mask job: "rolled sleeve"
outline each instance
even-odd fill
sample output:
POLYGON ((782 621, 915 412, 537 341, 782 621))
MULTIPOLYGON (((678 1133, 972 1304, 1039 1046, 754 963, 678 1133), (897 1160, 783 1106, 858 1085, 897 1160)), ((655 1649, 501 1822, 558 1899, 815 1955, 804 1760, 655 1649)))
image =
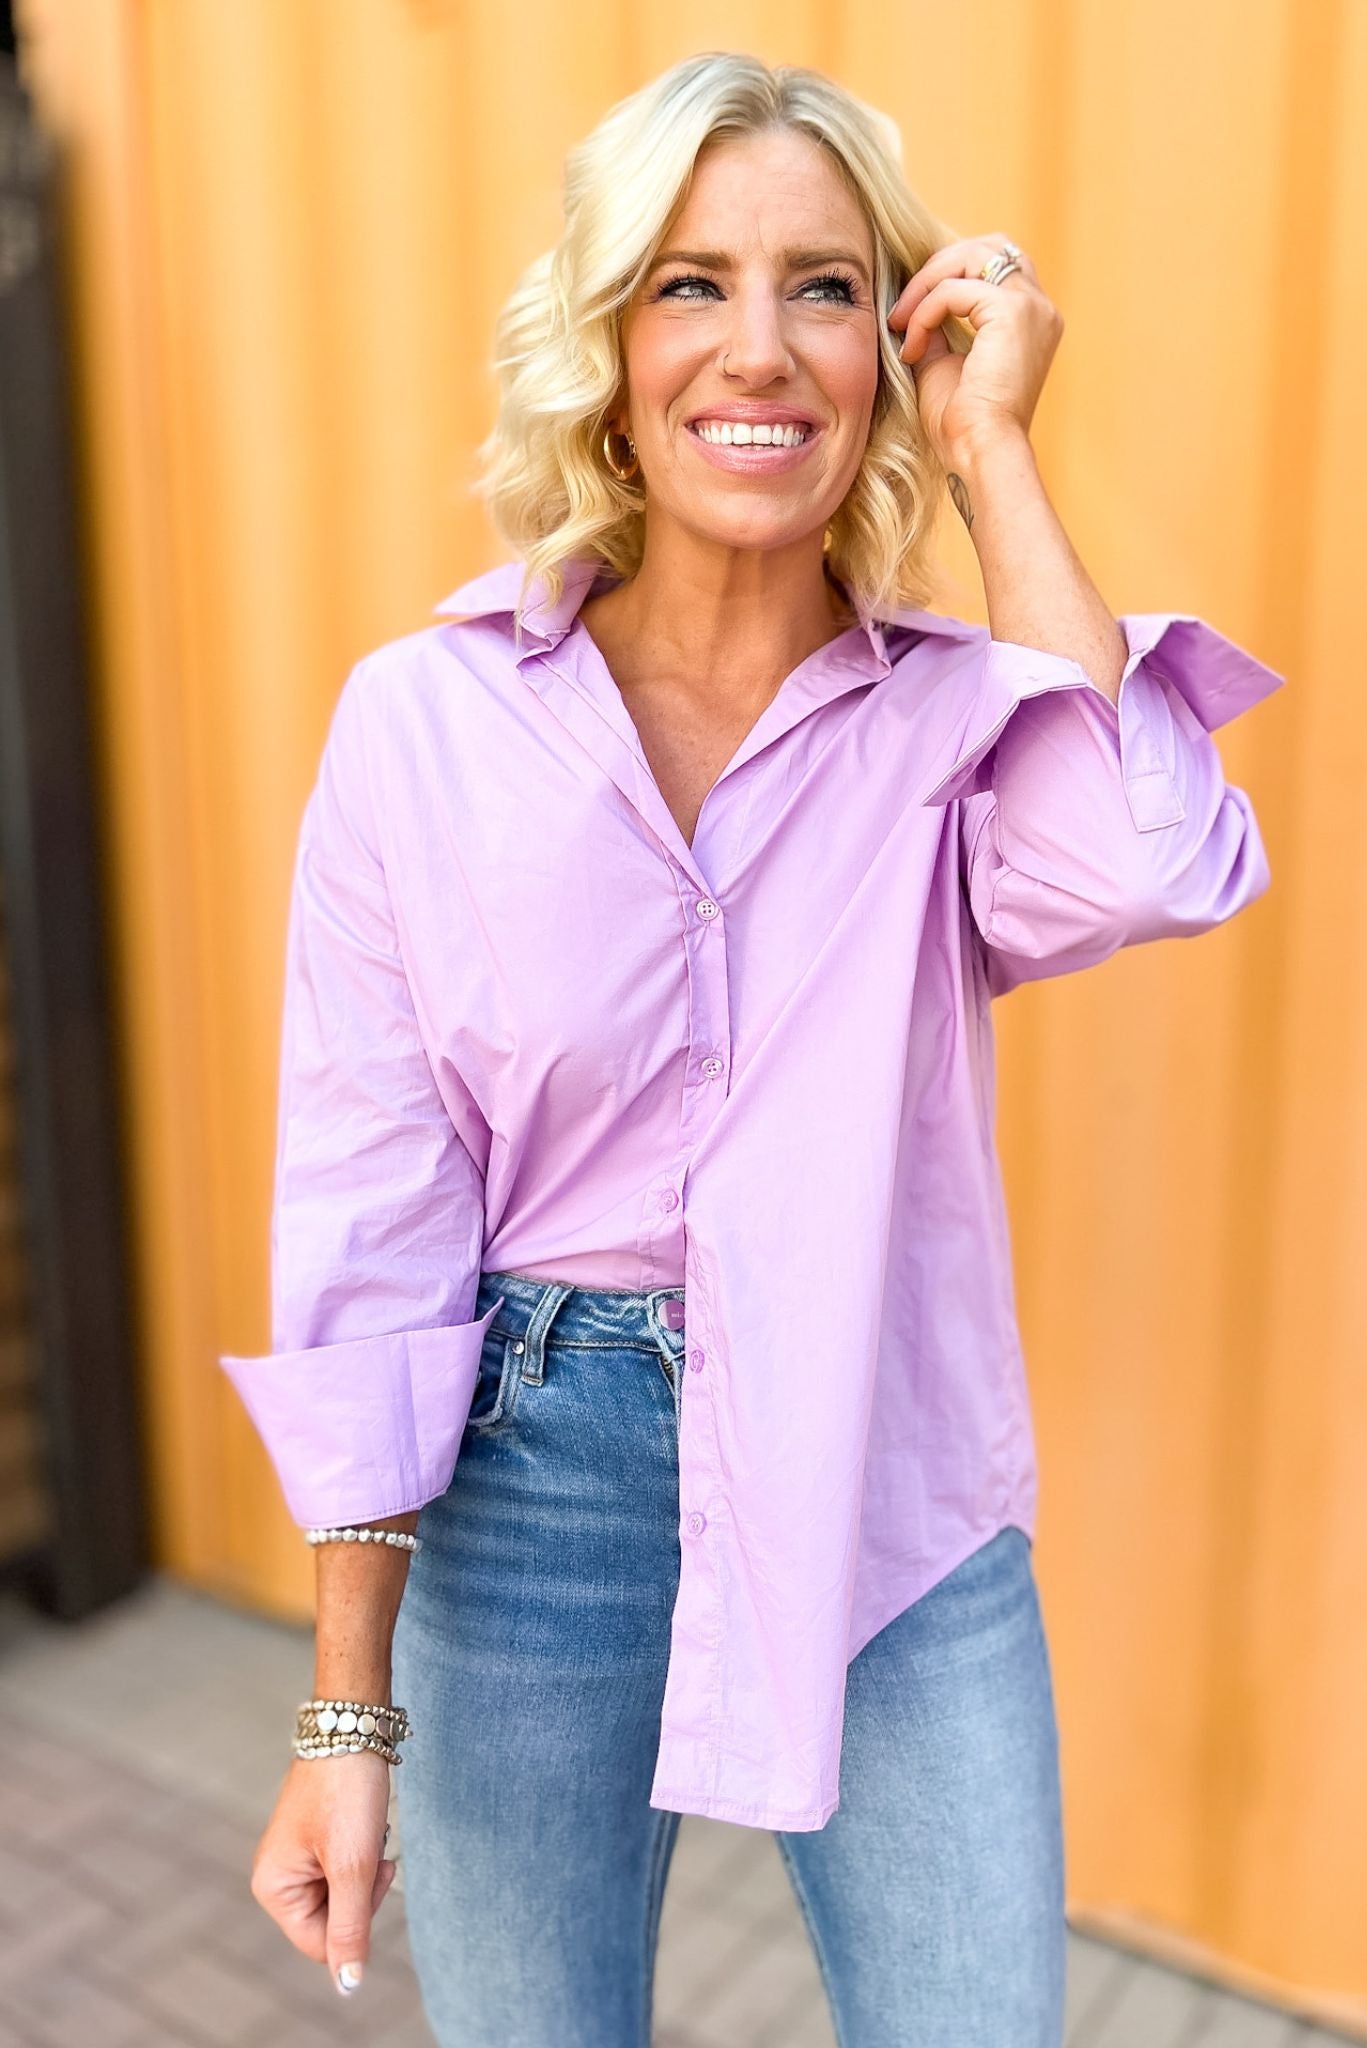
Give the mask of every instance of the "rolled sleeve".
POLYGON ((272 1460, 290 1512, 301 1526, 371 1519, 410 1511, 449 1486, 473 1393, 483 1340, 498 1303, 474 1320, 484 1229, 484 1175, 448 1115, 423 1041, 398 943, 368 788, 365 663, 353 670, 339 698, 299 835, 288 922, 271 1247, 272 1349, 258 1356, 220 1355, 219 1364, 235 1385, 272 1460))
POLYGON ((302 1526, 334 1525, 404 1513, 443 1493, 451 1482, 478 1372, 483 1338, 501 1302, 495 1301, 480 1320, 449 1328, 417 1329, 253 1357, 223 1356, 219 1361, 235 1385, 271 1457, 291 1515, 302 1526))
POLYGON ((1243 791, 1227 783, 1211 732, 1279 688, 1286 679, 1192 614, 1154 613, 1120 617, 1128 648, 1117 703, 1074 660, 1007 642, 986 641, 958 694, 923 804, 940 806, 959 798, 964 877, 974 921, 987 950, 990 992, 1097 963, 1122 946, 1167 936, 1189 936, 1225 921, 1267 889, 1271 873, 1252 805, 1243 791))

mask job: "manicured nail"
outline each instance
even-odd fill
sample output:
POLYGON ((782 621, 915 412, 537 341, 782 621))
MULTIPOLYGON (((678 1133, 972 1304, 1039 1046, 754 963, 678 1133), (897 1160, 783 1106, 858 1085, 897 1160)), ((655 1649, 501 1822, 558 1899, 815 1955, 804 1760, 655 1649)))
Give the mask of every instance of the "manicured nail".
POLYGON ((345 1995, 349 1995, 359 1989, 362 1980, 363 1966, 358 1960, 341 1964, 336 1973, 336 1981, 339 1992, 345 1995))

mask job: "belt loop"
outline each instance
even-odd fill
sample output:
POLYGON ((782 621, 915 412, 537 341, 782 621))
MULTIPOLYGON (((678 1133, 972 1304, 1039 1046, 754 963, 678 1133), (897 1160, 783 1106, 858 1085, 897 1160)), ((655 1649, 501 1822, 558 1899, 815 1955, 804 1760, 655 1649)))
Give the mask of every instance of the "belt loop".
POLYGON ((685 1344, 684 1293, 682 1288, 652 1290, 652 1310, 657 1329, 657 1340, 668 1363, 668 1376, 673 1394, 677 1431, 681 1426, 683 1359, 685 1344))
POLYGON ((525 1346, 520 1377, 525 1384, 539 1385, 544 1382, 545 1345, 552 1321, 563 1303, 574 1290, 574 1283, 552 1281, 546 1283, 531 1312, 524 1339, 525 1346))

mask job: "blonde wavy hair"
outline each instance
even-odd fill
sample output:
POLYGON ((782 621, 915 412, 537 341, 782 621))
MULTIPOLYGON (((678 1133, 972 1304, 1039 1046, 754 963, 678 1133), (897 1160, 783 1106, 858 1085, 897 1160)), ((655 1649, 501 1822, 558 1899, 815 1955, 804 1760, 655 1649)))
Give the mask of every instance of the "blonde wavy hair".
MULTIPOLYGON (((627 579, 639 568, 643 551, 645 494, 639 476, 621 482, 605 465, 602 438, 624 382, 620 319, 688 194, 699 153, 708 141, 786 128, 803 132, 829 151, 862 207, 872 234, 880 370, 866 449, 854 482, 826 529, 826 561, 862 619, 926 603, 932 591, 926 562, 945 472, 920 423, 914 384, 885 318, 913 272, 955 235, 914 197, 903 178, 901 136, 894 121, 815 69, 767 65, 749 54, 712 51, 687 58, 615 105, 566 158, 562 239, 528 265, 495 322, 493 365, 500 393, 496 422, 479 449, 475 494, 486 501, 496 528, 526 563, 516 618, 518 636, 533 581, 542 576, 552 602, 564 591, 563 564, 585 554, 627 579)), ((952 315, 942 329, 952 349, 966 353, 973 330, 952 315)))

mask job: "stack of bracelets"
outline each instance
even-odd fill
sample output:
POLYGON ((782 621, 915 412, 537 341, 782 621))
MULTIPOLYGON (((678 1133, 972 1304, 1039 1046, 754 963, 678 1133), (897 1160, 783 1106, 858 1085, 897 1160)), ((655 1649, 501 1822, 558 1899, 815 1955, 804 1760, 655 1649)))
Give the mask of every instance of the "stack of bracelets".
MULTIPOLYGON (((397 1744, 413 1732, 404 1708, 385 1703, 322 1698, 299 1703, 292 1746, 296 1755, 309 1760, 337 1753, 371 1750, 381 1755, 390 1766, 402 1763, 397 1744)), ((334 1528, 308 1528, 305 1533, 310 1545, 336 1541, 386 1544, 415 1552, 422 1547, 421 1539, 403 1532, 365 1527, 347 1526, 334 1528)))

